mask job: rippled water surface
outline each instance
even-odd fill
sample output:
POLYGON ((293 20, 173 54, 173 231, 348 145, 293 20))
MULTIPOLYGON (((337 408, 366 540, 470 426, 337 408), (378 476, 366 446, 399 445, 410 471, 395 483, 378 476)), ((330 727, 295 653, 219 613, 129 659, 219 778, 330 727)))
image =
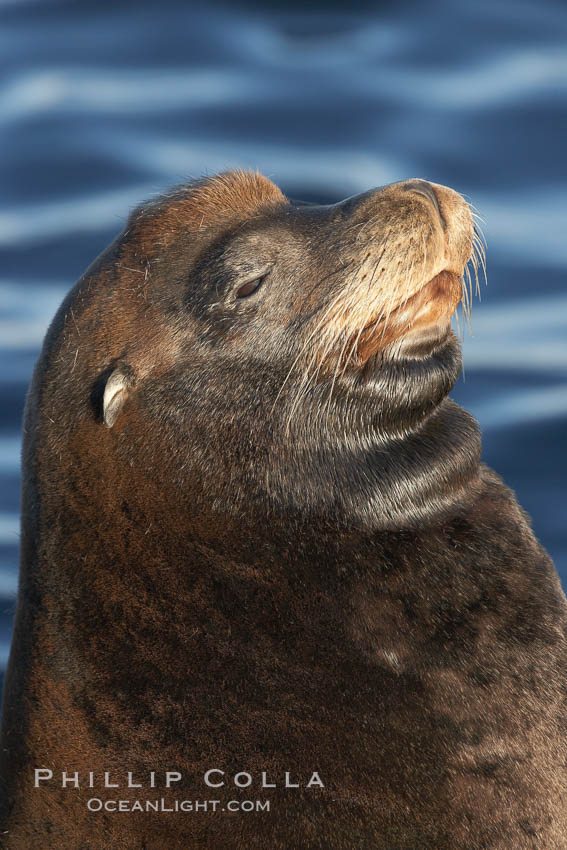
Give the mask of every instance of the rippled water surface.
POLYGON ((453 395, 477 416, 483 429, 485 459, 515 488, 565 581, 567 577, 567 526, 565 518, 567 260, 565 147, 567 136, 567 7, 562 3, 437 0, 426 4, 396 3, 322 6, 288 2, 242 6, 181 3, 12 2, 0 2, 1 132, 0 263, 0 667, 6 663, 17 578, 20 422, 26 387, 48 323, 66 290, 122 227, 131 206, 182 179, 233 166, 255 167, 275 179, 290 196, 329 202, 392 181, 418 176, 450 185, 464 193, 482 213, 488 245, 488 284, 473 312, 473 335, 465 334, 466 381, 460 381, 453 395))

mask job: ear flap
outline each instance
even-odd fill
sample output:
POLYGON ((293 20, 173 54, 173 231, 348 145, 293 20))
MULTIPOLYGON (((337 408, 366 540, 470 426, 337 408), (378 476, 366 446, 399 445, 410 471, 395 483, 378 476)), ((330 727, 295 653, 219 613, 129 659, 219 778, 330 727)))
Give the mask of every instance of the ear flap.
POLYGON ((130 389, 134 383, 131 371, 128 366, 118 366, 110 375, 107 380, 104 390, 103 399, 103 420, 106 426, 111 428, 114 424, 128 396, 130 389))

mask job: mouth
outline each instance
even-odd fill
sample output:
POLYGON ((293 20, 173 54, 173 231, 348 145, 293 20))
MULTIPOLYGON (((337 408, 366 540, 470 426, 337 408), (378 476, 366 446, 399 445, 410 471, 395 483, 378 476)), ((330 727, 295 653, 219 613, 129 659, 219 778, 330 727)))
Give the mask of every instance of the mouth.
POLYGON ((438 328, 446 328, 463 297, 463 286, 461 277, 452 271, 444 270, 427 282, 413 295, 392 309, 388 316, 380 315, 366 325, 362 331, 353 341, 355 359, 358 365, 362 365, 373 356, 381 351, 388 345, 398 340, 438 328))

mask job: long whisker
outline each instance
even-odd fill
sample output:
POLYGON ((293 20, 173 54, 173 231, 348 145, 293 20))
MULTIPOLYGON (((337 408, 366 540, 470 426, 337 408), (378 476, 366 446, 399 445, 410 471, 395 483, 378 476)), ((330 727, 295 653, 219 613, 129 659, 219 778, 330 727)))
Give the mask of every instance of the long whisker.
POLYGON ((486 255, 485 248, 483 244, 479 242, 479 236, 475 231, 474 245, 475 253, 475 258, 478 264, 479 262, 482 268, 485 281, 486 284, 487 280, 486 255))
MULTIPOLYGON (((302 379, 298 387, 287 419, 286 430, 288 430, 295 411, 300 400, 309 390, 317 378, 324 363, 326 355, 336 341, 337 340, 330 334, 325 350, 321 351, 321 346, 322 340, 319 340, 304 371, 302 379), (316 370, 312 372, 312 364, 319 358, 319 363, 316 370)), ((287 381, 292 370, 304 352, 307 344, 312 338, 318 334, 322 327, 325 320, 336 306, 344 297, 344 293, 341 289, 329 303, 320 317, 318 322, 312 331, 295 360, 285 380, 287 381)), ((279 397, 283 388, 283 384, 278 394, 276 401, 279 397)))
MULTIPOLYGON (((276 396, 270 413, 273 414, 276 405, 288 381, 292 374, 295 367, 303 355, 309 343, 318 331, 327 314, 332 308, 335 302, 339 300, 340 292, 334 300, 327 305, 327 309, 323 315, 319 317, 319 321, 307 337, 299 352, 293 361, 276 396)), ((352 262, 344 266, 340 267, 330 274, 326 276, 323 280, 328 279, 333 274, 337 274, 341 271, 344 271, 352 262)))
MULTIPOLYGON (((342 376, 348 366, 349 359, 353 359, 359 343, 361 335, 368 324, 369 319, 376 310, 376 306, 373 301, 369 297, 370 305, 364 318, 360 325, 358 332, 354 340, 343 370, 342 376)), ((370 296, 370 291, 374 283, 375 276, 383 259, 386 248, 385 246, 375 263, 368 284, 368 291, 370 296)))
MULTIPOLYGON (((343 377, 350 362, 353 358, 361 335, 375 309, 375 305, 369 297, 371 303, 360 325, 354 342, 351 335, 346 333, 344 342, 336 362, 328 398, 328 402, 327 406, 329 408, 336 380, 339 376, 339 369, 343 360, 345 349, 350 342, 350 349, 347 356, 344 360, 340 373, 340 377, 343 377)), ((385 251, 385 247, 376 261, 369 279, 367 287, 369 294, 373 284, 375 275, 382 260, 385 251)))

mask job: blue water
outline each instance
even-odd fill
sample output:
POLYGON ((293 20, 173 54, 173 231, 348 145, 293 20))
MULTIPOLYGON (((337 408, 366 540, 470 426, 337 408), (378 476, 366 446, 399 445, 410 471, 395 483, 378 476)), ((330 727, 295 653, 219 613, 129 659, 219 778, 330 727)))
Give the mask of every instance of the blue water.
POLYGON ((482 213, 488 246, 488 284, 473 311, 473 335, 465 334, 466 381, 460 380, 453 396, 481 420, 485 459, 507 480, 533 518, 535 529, 567 582, 567 524, 565 520, 567 327, 567 174, 564 167, 567 132, 567 6, 547 0, 434 0, 430 3, 334 4, 288 2, 222 6, 174 2, 0 2, 1 133, 0 186, 0 668, 6 663, 17 578, 20 421, 26 388, 47 325, 65 291, 122 227, 130 207, 179 180, 232 166, 255 167, 274 178, 290 196, 329 202, 391 181, 420 176, 463 191, 482 213))

